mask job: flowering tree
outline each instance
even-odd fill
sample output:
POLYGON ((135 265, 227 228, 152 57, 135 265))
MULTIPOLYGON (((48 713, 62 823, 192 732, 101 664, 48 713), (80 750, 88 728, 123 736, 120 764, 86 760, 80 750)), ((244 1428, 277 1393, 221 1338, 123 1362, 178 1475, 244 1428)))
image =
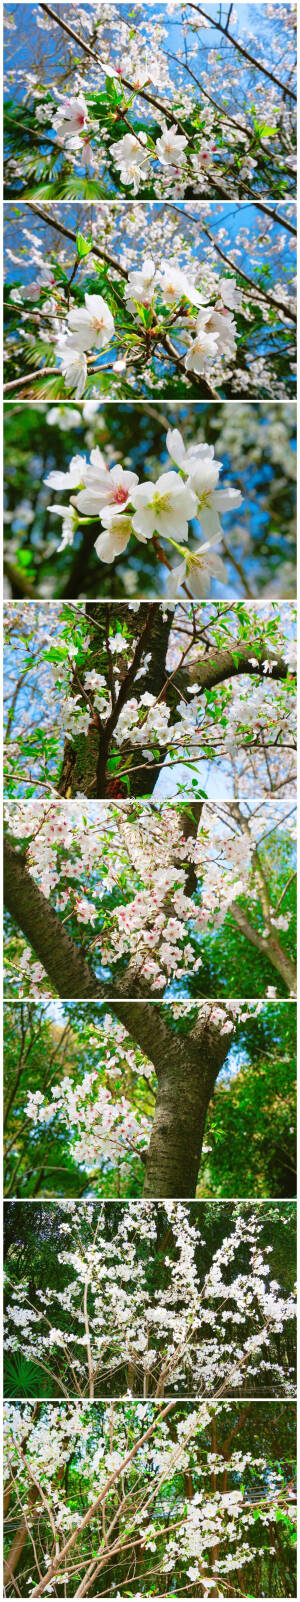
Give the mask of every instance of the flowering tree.
MULTIPOLYGON (((77 1206, 72 1201, 61 1208, 23 1207, 20 1226, 9 1221, 11 1244, 7 1258, 5 1334, 5 1351, 22 1359, 18 1377, 19 1396, 23 1394, 22 1374, 32 1360, 34 1365, 33 1392, 39 1395, 39 1368, 46 1377, 47 1396, 124 1394, 128 1389, 144 1396, 176 1394, 207 1398, 215 1394, 295 1395, 295 1365, 292 1333, 295 1305, 292 1289, 295 1266, 294 1218, 290 1206, 252 1205, 224 1204, 211 1212, 209 1204, 195 1204, 188 1208, 176 1203, 131 1202, 121 1208, 107 1203, 77 1206), (279 1245, 286 1233, 283 1269, 288 1262, 289 1295, 276 1277, 276 1238, 279 1230, 279 1245), (20 1275, 18 1245, 20 1234, 30 1259, 30 1272, 20 1275), (55 1238, 54 1276, 49 1250, 53 1230, 55 1238)), ((8 1362, 6 1386, 9 1395, 12 1366, 8 1362)))
MULTIPOLYGON (((221 807, 138 807, 137 802, 93 810, 90 803, 48 805, 37 801, 8 807, 8 832, 5 845, 5 897, 7 909, 30 946, 10 931, 6 949, 10 994, 19 994, 21 973, 23 990, 38 999, 45 990, 46 972, 59 995, 84 999, 113 1000, 114 1008, 141 1047, 153 1061, 152 1006, 139 1004, 158 992, 185 997, 188 990, 207 994, 207 978, 201 985, 202 956, 216 929, 221 930, 224 963, 223 929, 227 917, 234 948, 237 939, 240 991, 262 994, 266 988, 266 973, 274 971, 284 993, 295 988, 291 899, 294 879, 293 848, 282 804, 244 804, 221 807), (261 961, 254 987, 254 966, 242 977, 243 942, 267 961, 267 969, 261 961)), ((188 1042, 171 1042, 162 1019, 157 1023, 155 1061, 158 1083, 155 1118, 149 1147, 145 1195, 187 1195, 196 1185, 208 1101, 226 1054, 226 1033, 231 1026, 230 1015, 207 1002, 201 1010, 188 1042), (199 1084, 199 1050, 203 1067, 199 1084)), ((218 993, 232 989, 231 972, 224 969, 218 993)), ((210 984, 216 993, 216 974, 210 984)))
POLYGON ((181 606, 165 610, 152 603, 132 603, 119 609, 107 603, 76 607, 69 604, 59 607, 11 604, 5 610, 6 788, 9 795, 51 794, 56 787, 61 796, 151 795, 159 775, 163 787, 194 795, 208 783, 213 794, 215 770, 217 793, 220 773, 227 790, 252 793, 256 783, 261 793, 293 793, 294 729, 294 653, 291 606, 255 608, 248 605, 181 606))
POLYGON ((120 4, 84 6, 69 5, 67 16, 62 5, 30 5, 31 23, 29 38, 19 6, 12 5, 7 16, 5 67, 8 100, 5 108, 7 194, 71 199, 108 196, 114 193, 145 196, 252 195, 279 197, 292 191, 295 162, 295 15, 291 4, 269 5, 262 15, 260 6, 253 6, 250 25, 247 13, 223 4, 217 14, 196 3, 136 6, 133 13, 120 4))
MULTIPOLYGON (((37 1004, 27 1001, 4 1005, 4 1184, 6 1196, 34 1197, 94 1196, 135 1196, 142 1192, 147 1164, 147 1150, 154 1118, 157 1087, 155 1068, 129 1031, 130 1017, 134 1031, 134 1007, 129 1008, 127 1029, 111 1008, 99 1003, 37 1004)), ((296 1163, 295 1145, 296 1011, 294 1003, 260 1003, 223 1009, 214 1005, 211 1016, 228 1051, 221 1075, 211 1087, 197 1185, 197 1196, 286 1196, 294 1194, 296 1163)), ((163 1019, 170 1058, 177 1040, 178 1051, 185 1045, 185 1073, 188 1065, 189 1033, 203 1010, 192 1003, 156 1004, 151 1008, 152 1058, 156 1056, 156 1030, 163 1019)), ((186 1195, 193 1192, 187 1156, 186 1195)), ((201 1053, 199 1041, 199 1071, 201 1075, 201 1053)))
POLYGON ((263 235, 260 204, 247 207, 246 229, 239 206, 234 228, 228 223, 227 208, 216 203, 188 211, 183 207, 153 201, 148 207, 135 202, 129 216, 126 202, 108 203, 105 208, 73 206, 67 224, 64 205, 48 209, 33 201, 7 218, 7 236, 9 281, 5 297, 8 365, 5 392, 41 398, 109 394, 110 398, 158 395, 204 399, 247 394, 278 400, 294 394, 294 329, 296 320, 293 289, 294 259, 294 207, 264 218, 263 235), (278 282, 278 254, 285 254, 278 282), (15 273, 15 264, 22 267, 21 277, 15 273))
POLYGON ((5 1507, 7 1524, 5 1579, 8 1595, 15 1594, 15 1573, 23 1596, 60 1595, 62 1584, 71 1596, 111 1594, 118 1596, 172 1595, 221 1596, 244 1595, 246 1585, 253 1596, 294 1595, 294 1507, 295 1414, 293 1404, 212 1403, 193 1408, 191 1403, 126 1402, 122 1404, 76 1402, 65 1404, 6 1405, 5 1412, 5 1507))

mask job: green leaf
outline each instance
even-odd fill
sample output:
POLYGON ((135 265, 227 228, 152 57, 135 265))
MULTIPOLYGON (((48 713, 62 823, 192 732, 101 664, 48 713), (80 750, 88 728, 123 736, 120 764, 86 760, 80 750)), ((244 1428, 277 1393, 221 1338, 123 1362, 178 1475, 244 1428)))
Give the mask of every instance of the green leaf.
POLYGON ((48 652, 45 653, 44 659, 59 663, 60 662, 65 660, 66 654, 66 650, 58 647, 57 648, 51 647, 48 652))
POLYGON ((119 103, 123 96, 123 90, 122 85, 118 83, 115 79, 107 75, 105 81, 106 95, 109 101, 114 104, 119 103))
POLYGON ((31 566, 33 561, 33 558, 31 553, 25 550, 20 550, 18 553, 18 566, 25 568, 31 566))
POLYGON ((90 235, 88 240, 85 240, 82 234, 79 232, 76 236, 76 247, 78 256, 80 260, 85 258, 90 252, 92 248, 92 240, 90 235))

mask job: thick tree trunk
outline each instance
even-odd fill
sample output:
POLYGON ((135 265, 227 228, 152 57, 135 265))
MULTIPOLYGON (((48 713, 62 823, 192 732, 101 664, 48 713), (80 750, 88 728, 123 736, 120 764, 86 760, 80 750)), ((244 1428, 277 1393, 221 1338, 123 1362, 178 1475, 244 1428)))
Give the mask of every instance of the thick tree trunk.
MULTIPOLYGON (((23 857, 5 835, 4 846, 4 890, 5 906, 30 943, 60 996, 67 999, 109 999, 110 988, 108 983, 97 979, 80 949, 68 934, 58 915, 41 891, 28 870, 23 857)), ((292 960, 281 948, 275 936, 271 936, 265 941, 238 905, 233 903, 230 911, 238 927, 254 947, 269 957, 276 971, 280 973, 289 990, 296 991, 296 967, 292 960)), ((132 967, 130 963, 122 982, 116 986, 116 997, 128 996, 128 978, 135 985, 132 967)))
POLYGON ((144 1195, 151 1197, 193 1198, 196 1192, 198 1175, 208 1107, 218 1075, 228 1053, 228 1035, 221 1036, 218 1029, 207 1023, 197 1044, 195 1040, 174 1038, 167 1056, 161 1057, 155 1113, 147 1160, 144 1195))
MULTIPOLYGON (((146 689, 157 698, 166 684, 166 700, 171 713, 170 736, 178 699, 178 690, 196 676, 202 693, 242 673, 263 678, 265 661, 272 663, 271 679, 286 680, 288 673, 287 665, 280 656, 269 649, 250 642, 235 642, 232 648, 218 649, 213 646, 193 664, 190 670, 183 667, 176 675, 176 690, 171 676, 168 684, 166 672, 166 659, 172 620, 171 614, 164 621, 159 603, 141 603, 137 613, 130 611, 126 605, 122 605, 122 621, 129 623, 134 652, 144 634, 144 649, 141 655, 141 668, 144 654, 151 657, 147 668, 138 676, 137 693, 140 698, 146 689)), ((111 792, 107 766, 110 750, 114 743, 114 731, 119 718, 113 714, 101 731, 92 725, 92 715, 88 734, 75 736, 66 740, 61 773, 58 786, 59 794, 71 798, 80 792, 92 798, 102 798, 111 792)), ((100 670, 107 674, 107 688, 111 688, 107 650, 107 634, 109 618, 114 616, 108 603, 87 603, 86 614, 91 620, 91 642, 86 658, 85 671, 100 670)), ((137 746, 134 758, 131 779, 131 795, 137 797, 152 794, 158 775, 158 768, 146 764, 137 746)), ((139 665, 137 661, 135 671, 127 670, 122 674, 120 711, 135 690, 135 680, 139 665)), ((78 681, 74 674, 74 694, 78 692, 78 681)), ((117 774, 111 781, 113 787, 118 784, 117 774)), ((120 766, 123 754, 120 750, 120 766)))
POLYGON ((200 1044, 193 1036, 182 1038, 173 1035, 158 1005, 146 999, 140 978, 132 962, 115 988, 111 999, 109 984, 97 981, 85 959, 30 875, 23 859, 5 838, 5 905, 28 938, 60 997, 111 1001, 116 1014, 133 1039, 153 1064, 158 1080, 157 1102, 146 1173, 145 1194, 149 1196, 194 1196, 196 1187, 207 1109, 216 1079, 226 1055, 228 1043, 211 1025, 204 1029, 200 1044))
POLYGON ((4 846, 4 898, 7 909, 28 940, 61 998, 94 999, 105 999, 110 994, 107 985, 97 981, 85 958, 62 924, 56 912, 41 891, 28 870, 23 857, 5 837, 4 846))
MULTIPOLYGON (((129 625, 132 644, 132 661, 141 641, 141 659, 136 661, 135 671, 121 669, 121 691, 119 711, 136 692, 140 698, 145 690, 157 697, 163 688, 166 675, 165 665, 172 620, 171 614, 163 621, 159 603, 141 603, 137 612, 132 612, 123 603, 120 615, 121 622, 129 625), (135 676, 139 668, 143 669, 143 657, 151 655, 147 668, 140 672, 135 693, 135 676)), ((104 797, 111 792, 107 765, 110 749, 114 744, 114 728, 118 722, 113 713, 102 730, 92 726, 92 714, 88 735, 79 735, 66 740, 58 791, 61 796, 73 797, 80 791, 93 799, 104 797)), ((107 633, 109 620, 114 621, 114 615, 108 604, 86 603, 86 617, 91 619, 91 643, 87 653, 84 672, 101 671, 106 675, 108 692, 111 687, 107 649, 107 633)), ((132 775, 131 792, 135 797, 152 793, 158 774, 155 768, 148 769, 137 746, 136 755, 136 765, 141 764, 140 770, 132 775)), ((74 679, 74 694, 79 692, 75 674, 74 679)), ((117 774, 115 780, 111 774, 112 786, 119 784, 117 774)), ((120 763, 123 767, 122 753, 120 749, 120 763)), ((120 680, 120 671, 115 676, 120 680)), ((86 707, 83 696, 82 704, 86 707)))
POLYGON ((155 1002, 149 1001, 137 968, 133 962, 129 963, 125 973, 117 984, 113 984, 113 997, 110 982, 98 980, 74 940, 69 936, 58 915, 41 891, 29 872, 23 858, 5 836, 4 847, 4 894, 6 907, 32 946, 61 999, 102 1000, 112 1004, 117 1015, 148 1057, 153 1062, 153 1048, 159 1063, 161 1053, 167 1052, 170 1046, 170 1032, 155 1002))
POLYGON ((286 985, 288 992, 296 993, 297 981, 297 968, 288 954, 284 952, 274 934, 265 939, 260 934, 253 926, 241 907, 233 903, 230 908, 231 914, 237 926, 252 946, 260 952, 263 956, 268 958, 276 971, 281 977, 286 985))

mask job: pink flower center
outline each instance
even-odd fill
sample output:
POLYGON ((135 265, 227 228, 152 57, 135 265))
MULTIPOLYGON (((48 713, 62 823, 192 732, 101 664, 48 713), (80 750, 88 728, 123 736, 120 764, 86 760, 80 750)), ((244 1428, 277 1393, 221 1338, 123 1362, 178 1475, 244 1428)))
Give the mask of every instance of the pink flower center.
POLYGON ((77 113, 77 120, 79 128, 84 126, 85 119, 85 115, 83 111, 77 113))
POLYGON ((128 497, 128 491, 121 486, 117 487, 114 493, 113 499, 115 504, 123 504, 127 501, 128 497))

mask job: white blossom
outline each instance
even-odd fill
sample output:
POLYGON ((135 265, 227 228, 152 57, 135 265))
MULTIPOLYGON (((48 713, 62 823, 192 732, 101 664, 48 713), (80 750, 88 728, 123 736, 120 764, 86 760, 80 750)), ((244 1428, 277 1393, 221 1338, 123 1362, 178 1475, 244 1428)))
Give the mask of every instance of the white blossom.
POLYGON ((161 475, 156 483, 149 481, 134 488, 131 498, 135 511, 132 521, 134 531, 145 539, 151 538, 155 532, 162 536, 185 541, 188 537, 188 520, 195 515, 197 502, 195 495, 189 481, 185 482, 172 470, 161 475))

